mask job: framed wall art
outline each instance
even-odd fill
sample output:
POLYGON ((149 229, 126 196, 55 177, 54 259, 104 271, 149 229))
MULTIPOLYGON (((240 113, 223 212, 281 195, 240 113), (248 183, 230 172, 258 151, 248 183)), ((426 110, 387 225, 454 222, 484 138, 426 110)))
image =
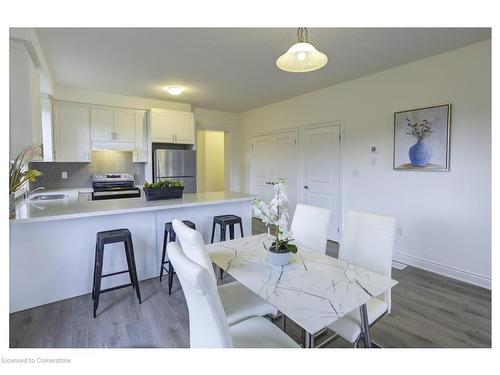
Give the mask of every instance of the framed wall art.
POLYGON ((394 113, 394 151, 393 166, 395 170, 422 171, 449 171, 449 154, 451 111, 451 104, 445 104, 443 105, 414 109, 394 113))

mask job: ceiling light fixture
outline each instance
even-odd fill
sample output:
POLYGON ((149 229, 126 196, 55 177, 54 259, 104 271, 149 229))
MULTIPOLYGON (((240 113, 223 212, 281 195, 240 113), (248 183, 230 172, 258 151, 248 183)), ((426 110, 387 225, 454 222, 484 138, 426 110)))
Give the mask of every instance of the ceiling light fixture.
POLYGON ((171 95, 177 95, 181 94, 184 90, 184 88, 177 86, 170 86, 166 88, 167 92, 171 95))
POLYGON ((297 33, 298 42, 290 47, 287 52, 279 57, 276 62, 277 67, 288 72, 308 72, 320 69, 327 64, 328 58, 325 54, 319 51, 312 45, 308 43, 308 33, 307 28, 298 28, 297 33))

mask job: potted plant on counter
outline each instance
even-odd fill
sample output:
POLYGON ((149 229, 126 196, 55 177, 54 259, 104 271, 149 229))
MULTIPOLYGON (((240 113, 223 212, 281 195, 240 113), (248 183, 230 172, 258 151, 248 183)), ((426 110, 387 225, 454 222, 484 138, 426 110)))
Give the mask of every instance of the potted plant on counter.
POLYGON ((152 200, 173 199, 177 199, 182 198, 183 194, 184 186, 184 182, 181 180, 176 180, 171 179, 167 180, 159 181, 155 183, 151 183, 145 182, 143 190, 145 191, 146 200, 150 201, 152 200))
POLYGON ((27 169, 27 164, 31 161, 41 156, 42 152, 41 145, 33 145, 21 151, 14 160, 10 160, 9 177, 9 218, 14 218, 16 214, 15 206, 16 192, 25 186, 30 182, 35 182, 37 177, 42 176, 41 172, 35 169, 27 169))
POLYGON ((279 267, 289 263, 291 254, 297 252, 297 245, 290 243, 294 240, 290 238, 290 234, 288 230, 288 212, 286 207, 287 199, 286 180, 281 178, 273 182, 267 182, 274 187, 275 194, 269 203, 259 199, 254 199, 253 206, 255 209, 255 216, 263 221, 267 228, 274 227, 274 240, 269 248, 264 245, 268 251, 268 262, 279 267))

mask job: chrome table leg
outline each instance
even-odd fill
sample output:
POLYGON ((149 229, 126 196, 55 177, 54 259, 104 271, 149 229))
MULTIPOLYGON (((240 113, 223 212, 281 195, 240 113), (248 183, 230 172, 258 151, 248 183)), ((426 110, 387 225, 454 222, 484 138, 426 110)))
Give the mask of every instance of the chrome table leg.
POLYGON ((360 306, 361 328, 362 334, 364 339, 365 347, 366 348, 370 348, 372 347, 371 343, 371 339, 370 335, 369 326, 368 316, 366 304, 364 304, 360 306))
POLYGON ((314 335, 309 333, 310 332, 305 331, 305 329, 302 329, 302 332, 303 348, 314 348, 314 335))

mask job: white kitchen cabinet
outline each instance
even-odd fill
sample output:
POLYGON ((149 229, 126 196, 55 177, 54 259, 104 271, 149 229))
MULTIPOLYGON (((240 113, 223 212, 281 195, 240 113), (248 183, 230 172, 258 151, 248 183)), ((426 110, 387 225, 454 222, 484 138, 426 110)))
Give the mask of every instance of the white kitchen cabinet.
POLYGON ((90 109, 91 117, 91 137, 92 141, 100 141, 107 142, 112 140, 112 136, 114 124, 114 113, 112 110, 96 108, 90 109))
POLYGON ((135 111, 135 148, 133 154, 133 162, 148 162, 148 138, 147 117, 147 113, 144 111, 135 111))
POLYGON ((135 112, 132 110, 110 109, 106 108, 91 108, 91 138, 93 142, 102 142, 111 143, 118 142, 133 143, 135 138, 135 112))
POLYGON ((157 109, 151 109, 151 141, 154 142, 188 144, 195 144, 195 128, 194 115, 189 112, 174 111, 157 109))
POLYGON ((90 141, 90 109, 84 106, 61 104, 54 104, 53 111, 54 131, 55 153, 55 161, 62 162, 91 162, 90 141))
POLYGON ((195 144, 195 130, 194 117, 191 113, 187 116, 183 115, 176 118, 176 122, 175 143, 188 144, 195 144))
POLYGON ((135 139, 135 112, 131 110, 114 110, 114 134, 112 134, 114 141, 119 142, 126 142, 133 143, 135 139))

